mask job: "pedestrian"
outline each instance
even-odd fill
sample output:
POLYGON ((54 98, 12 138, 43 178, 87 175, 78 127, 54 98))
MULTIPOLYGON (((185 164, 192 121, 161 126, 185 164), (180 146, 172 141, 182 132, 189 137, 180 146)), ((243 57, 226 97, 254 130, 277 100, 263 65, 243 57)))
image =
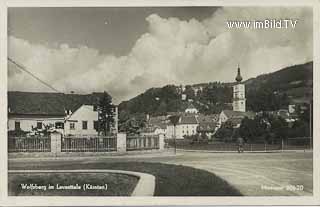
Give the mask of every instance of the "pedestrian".
POLYGON ((240 153, 244 151, 243 147, 244 143, 244 139, 241 137, 239 137, 238 140, 238 153, 240 153))

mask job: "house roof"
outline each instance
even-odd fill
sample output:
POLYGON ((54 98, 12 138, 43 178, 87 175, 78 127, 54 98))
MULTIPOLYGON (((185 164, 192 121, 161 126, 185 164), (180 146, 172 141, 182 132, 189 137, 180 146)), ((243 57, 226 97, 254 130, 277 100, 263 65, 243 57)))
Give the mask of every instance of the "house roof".
POLYGON ((179 124, 198 124, 198 120, 197 120, 196 116, 192 115, 194 116, 181 116, 181 118, 179 124))
POLYGON ((158 127, 153 126, 151 127, 146 127, 139 130, 140 133, 151 133, 155 132, 155 131, 158 127))
POLYGON ((70 110, 73 112, 77 110, 81 106, 85 104, 88 105, 93 105, 98 103, 98 99, 102 96, 103 93, 81 94, 72 94, 56 93, 22 92, 12 91, 14 92, 8 92, 8 101, 9 115, 46 115, 65 116, 65 110, 70 110))
POLYGON ((228 121, 232 123, 233 126, 237 126, 237 125, 241 124, 241 123, 243 119, 244 118, 236 117, 232 117, 234 118, 230 118, 228 121))
POLYGON ((195 106, 191 103, 189 103, 187 109, 195 109, 195 106))
POLYGON ((199 123, 206 123, 217 122, 219 118, 219 115, 217 114, 207 115, 199 114, 197 118, 199 123))
POLYGON ((167 124, 169 121, 166 116, 156 116, 154 117, 150 117, 148 121, 148 124, 152 126, 158 127, 162 129, 166 129, 167 124))
POLYGON ((253 118, 255 115, 255 113, 250 111, 246 112, 237 111, 229 110, 225 110, 221 111, 230 119, 231 118, 245 118, 243 117, 253 118))
POLYGON ((215 129, 217 125, 218 124, 214 122, 208 123, 209 122, 205 123, 203 122, 204 123, 199 123, 199 126, 197 127, 197 131, 202 132, 215 131, 215 129))

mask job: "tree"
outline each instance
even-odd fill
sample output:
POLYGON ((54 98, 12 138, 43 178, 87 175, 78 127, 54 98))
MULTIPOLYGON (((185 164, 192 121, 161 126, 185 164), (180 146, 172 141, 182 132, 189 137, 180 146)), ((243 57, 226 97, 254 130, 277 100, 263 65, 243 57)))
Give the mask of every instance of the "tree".
POLYGON ((114 119, 114 107, 112 104, 112 98, 108 93, 104 91, 102 96, 99 101, 98 112, 98 123, 99 121, 98 133, 102 132, 105 137, 110 131, 112 123, 113 125, 114 119))
POLYGON ((270 130, 272 134, 271 135, 272 141, 276 140, 279 141, 288 137, 288 125, 287 123, 282 117, 278 116, 279 117, 275 117, 270 120, 271 125, 270 130))
POLYGON ((231 122, 227 121, 228 122, 223 123, 221 126, 217 131, 214 136, 217 138, 218 138, 224 141, 228 141, 232 140, 232 137, 234 133, 234 130, 231 122))
POLYGON ((186 84, 185 92, 183 92, 187 95, 187 99, 193 99, 194 101, 195 97, 195 92, 193 88, 191 87, 193 86, 187 85, 186 84))

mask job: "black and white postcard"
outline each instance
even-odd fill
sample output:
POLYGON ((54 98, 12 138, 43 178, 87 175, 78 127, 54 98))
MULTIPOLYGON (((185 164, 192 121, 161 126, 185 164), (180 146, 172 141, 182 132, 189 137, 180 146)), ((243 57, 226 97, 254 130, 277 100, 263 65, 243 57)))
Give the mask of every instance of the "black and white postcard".
POLYGON ((270 3, 258 1, 94 1, 7 1, 1 4, 1 177, 1 206, 102 205, 106 206, 132 205, 319 205, 319 93, 319 1, 274 1, 270 3))

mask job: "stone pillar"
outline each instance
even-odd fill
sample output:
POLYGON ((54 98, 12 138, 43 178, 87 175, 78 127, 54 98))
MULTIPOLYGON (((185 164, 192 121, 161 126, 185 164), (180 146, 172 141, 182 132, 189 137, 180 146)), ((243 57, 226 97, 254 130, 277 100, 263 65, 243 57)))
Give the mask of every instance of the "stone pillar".
POLYGON ((124 153, 122 152, 126 152, 126 134, 124 133, 118 133, 117 136, 117 152, 124 153))
POLYGON ((57 132, 53 132, 50 134, 51 144, 51 153, 52 153, 56 154, 61 153, 61 146, 62 148, 61 143, 61 133, 57 132))
POLYGON ((159 150, 164 150, 165 143, 164 140, 164 134, 159 134, 159 150))

